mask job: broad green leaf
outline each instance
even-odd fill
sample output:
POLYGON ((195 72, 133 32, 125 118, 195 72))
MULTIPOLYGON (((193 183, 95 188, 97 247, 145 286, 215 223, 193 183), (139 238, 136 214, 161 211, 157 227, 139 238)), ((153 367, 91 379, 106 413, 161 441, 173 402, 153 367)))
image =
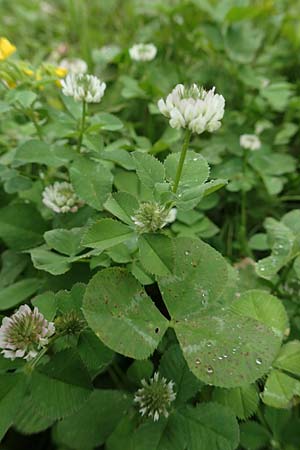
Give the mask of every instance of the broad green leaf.
POLYGON ((154 277, 149 275, 139 262, 135 261, 133 261, 133 263, 127 266, 130 271, 139 282, 143 285, 147 285, 152 284, 155 282, 154 277))
POLYGON ((199 379, 190 371, 180 349, 179 345, 175 344, 168 348, 164 353, 160 361, 159 373, 167 379, 168 381, 171 380, 175 383, 174 390, 176 393, 176 398, 174 403, 176 406, 184 403, 195 395, 199 391, 200 391, 203 385, 199 379))
POLYGON ((28 278, 19 281, 0 290, 0 312, 5 310, 16 306, 23 302, 30 297, 40 288, 42 284, 42 280, 35 278, 28 278))
POLYGON ((22 90, 12 89, 7 93, 6 99, 13 103, 17 104, 17 106, 21 106, 25 109, 30 108, 33 103, 37 98, 38 97, 36 93, 32 91, 23 89, 22 90))
POLYGON ((70 269, 70 265, 73 260, 71 258, 63 255, 60 255, 47 249, 46 245, 32 249, 30 252, 31 257, 34 267, 40 270, 43 270, 52 274, 53 275, 58 275, 62 274, 66 272, 70 269))
POLYGON ((59 313, 64 314, 74 310, 82 316, 82 312, 81 310, 83 299, 84 294, 86 286, 82 283, 77 283, 72 286, 71 291, 62 290, 56 293, 55 298, 56 296, 56 301, 57 309, 59 313))
POLYGON ((296 166, 296 162, 294 158, 290 155, 286 154, 279 154, 268 152, 252 152, 249 159, 250 164, 261 174, 261 176, 267 175, 274 176, 279 176, 283 174, 290 173, 294 172, 296 166))
POLYGON ((227 28, 225 33, 224 40, 225 48, 228 55, 232 60, 243 64, 247 64, 251 62, 255 56, 257 51, 261 44, 262 40, 264 36, 264 31, 260 28, 254 28, 251 22, 244 22, 242 23, 236 23, 232 25, 227 28))
POLYGON ((300 209, 296 209, 291 211, 290 211, 283 216, 281 222, 285 225, 291 230, 292 230, 295 235, 299 238, 300 232, 300 209))
POLYGON ((256 290, 251 290, 241 294, 241 295, 232 305, 232 310, 246 317, 250 317, 258 321, 263 323, 270 328, 271 328, 274 333, 282 339, 286 333, 289 326, 287 313, 281 301, 275 297, 264 291, 256 290))
POLYGON ((30 390, 31 399, 38 413, 44 416, 56 419, 70 415, 82 407, 83 402, 87 400, 92 391, 92 384, 88 372, 79 356, 72 350, 65 350, 54 355, 49 362, 35 370, 31 377, 30 390))
POLYGON ((15 156, 15 163, 17 166, 30 163, 35 163, 42 164, 46 165, 50 167, 58 167, 63 166, 68 164, 70 160, 74 158, 75 156, 74 152, 64 147, 55 147, 51 146, 43 141, 39 140, 30 140, 22 144, 17 148, 15 156))
POLYGON ((299 377, 300 371, 300 341, 295 340, 287 343, 281 348, 280 352, 273 365, 275 367, 295 375, 299 377))
POLYGON ((24 375, 15 373, 10 373, 6 374, 1 374, 0 377, 0 442, 4 436, 9 428, 13 423, 18 412, 20 407, 20 404, 25 393, 26 384, 24 375))
POLYGON ((174 328, 185 358, 192 372, 201 380, 212 385, 229 388, 249 384, 261 377, 268 371, 280 348, 281 340, 272 330, 256 320, 233 313, 220 308, 219 312, 202 312, 198 315, 194 314, 178 320, 174 324, 174 328))
POLYGON ((160 290, 172 319, 180 319, 202 310, 205 314, 209 310, 219 305, 218 301, 225 287, 228 277, 228 272, 226 260, 214 249, 207 244, 197 239, 183 238, 177 238, 174 242, 175 251, 174 256, 175 261, 174 268, 172 275, 161 277, 158 282, 160 290))
POLYGON ((10 177, 4 184, 4 190, 9 194, 18 193, 16 192, 26 191, 33 187, 33 183, 29 178, 22 175, 16 174, 10 177))
POLYGON ((112 247, 123 242, 128 239, 133 235, 133 230, 126 225, 120 222, 116 221, 112 219, 100 219, 92 224, 90 227, 88 227, 83 236, 81 244, 86 247, 96 248, 100 250, 104 250, 108 248, 112 247))
POLYGON ((188 443, 187 449, 192 450, 232 450, 236 449, 239 443, 239 428, 235 417, 231 410, 219 404, 213 403, 208 403, 204 404, 201 404, 194 408, 188 407, 179 413, 185 418, 186 424, 186 432, 188 443))
POLYGON ((240 425, 241 441, 241 445, 247 450, 257 450, 265 448, 270 439, 269 431, 260 424, 253 421, 248 421, 250 422, 242 423, 240 425))
POLYGON ((119 170, 115 173, 114 180, 114 184, 118 190, 118 191, 127 192, 137 198, 141 201, 149 201, 153 200, 153 193, 151 190, 141 183, 136 173, 123 170, 119 170))
POLYGON ((71 256, 75 256, 82 249, 80 244, 82 236, 82 228, 65 229, 61 229, 57 228, 52 230, 47 231, 44 235, 45 240, 50 249, 53 249, 65 255, 71 256))
POLYGON ((149 442, 151 442, 151 450, 181 450, 186 448, 187 440, 187 435, 185 425, 185 419, 180 416, 176 411, 165 420, 162 416, 159 421, 155 423, 155 422, 149 420, 141 424, 141 426, 132 432, 132 441, 131 445, 133 450, 149 450, 149 442))
POLYGON ((97 447, 103 444, 124 416, 127 410, 132 403, 132 398, 128 395, 120 391, 114 390, 104 390, 96 389, 82 407, 79 411, 59 422, 56 427, 54 432, 57 439, 69 447, 74 449, 93 448, 97 447))
POLYGON ((78 157, 71 166, 70 171, 70 178, 76 193, 83 200, 90 206, 98 210, 103 210, 103 205, 111 191, 112 183, 112 173, 98 161, 91 160, 86 157, 78 157))
POLYGON ((122 129, 124 125, 123 124, 121 120, 116 116, 112 114, 104 112, 102 112, 97 114, 92 117, 92 125, 90 128, 91 130, 101 128, 99 129, 110 131, 116 131, 122 129))
POLYGON ((131 218, 139 208, 139 204, 136 198, 130 194, 126 192, 119 192, 111 194, 105 203, 104 208, 119 219, 129 225, 134 224, 131 218))
POLYGON ((0 236, 7 245, 7 246, 17 250, 22 250, 30 248, 40 244, 43 240, 43 234, 46 230, 46 223, 33 205, 22 203, 12 203, 0 210, 0 236))
POLYGON ((276 369, 273 369, 270 374, 265 385, 264 392, 260 395, 264 403, 275 408, 289 408, 292 404, 292 400, 294 396, 300 396, 300 381, 276 369))
POLYGON ((261 94, 269 103, 274 110, 279 111, 284 111, 287 106, 290 99, 293 93, 292 88, 292 84, 284 81, 280 81, 278 82, 273 82, 268 85, 261 90, 261 94))
POLYGON ((213 400, 230 408, 239 419, 245 420, 251 416, 255 413, 258 407, 259 403, 259 395, 257 389, 254 385, 244 385, 246 386, 237 387, 229 389, 219 388, 215 388, 213 392, 213 400))
POLYGON ((156 183, 163 183, 165 176, 165 172, 163 164, 157 159, 152 155, 140 152, 134 152, 133 156, 136 166, 136 171, 139 178, 142 183, 143 184, 151 189, 153 189, 156 183))
POLYGON ((98 337, 90 330, 84 330, 80 335, 78 341, 77 348, 80 356, 87 368, 90 374, 91 378, 95 378, 95 376, 104 371, 106 368, 112 361, 114 357, 114 353, 100 341, 98 337))
MULTIPOLYGON (((187 154, 184 164, 180 181, 178 189, 178 194, 182 194, 185 190, 196 187, 199 188, 207 179, 209 175, 209 167, 207 162, 201 155, 194 152, 190 150, 187 154)), ((172 182, 174 182, 176 177, 177 169, 180 157, 180 153, 174 153, 169 155, 166 159, 164 163, 166 173, 166 177, 172 182)))
POLYGON ((257 274, 263 278, 270 279, 285 265, 295 256, 296 256, 298 248, 295 248, 295 235, 292 230, 282 223, 268 217, 265 221, 265 227, 268 234, 268 238, 272 251, 271 255, 258 261, 256 268, 257 274))
POLYGON ((133 258, 132 253, 132 248, 123 243, 121 243, 106 250, 106 254, 115 262, 122 264, 131 262, 133 258))
POLYGON ((29 395, 26 395, 22 400, 20 404, 13 424, 17 431, 23 434, 32 434, 39 433, 43 431, 52 426, 55 421, 54 419, 50 417, 42 416, 36 408, 29 395))
POLYGON ((139 85, 138 81, 133 78, 130 77, 125 75, 120 76, 120 81, 124 86, 121 92, 122 96, 127 99, 136 98, 145 98, 146 96, 145 92, 139 85))
POLYGON ((24 270, 28 264, 29 260, 28 256, 24 254, 14 252, 13 250, 6 250, 2 252, 1 258, 2 264, 1 262, 0 283, 0 287, 2 288, 9 285, 13 283, 16 279, 24 270))
POLYGON ((115 351, 124 355, 137 359, 144 359, 151 355, 158 345, 160 340, 167 328, 168 322, 160 313, 156 308, 141 286, 133 276, 124 269, 116 268, 108 268, 97 273, 88 284, 84 298, 83 311, 89 325, 99 338, 109 347, 115 351))
POLYGON ((56 314, 57 308, 55 296, 54 292, 50 291, 46 292, 44 292, 41 294, 33 298, 32 301, 33 306, 37 307, 39 310, 48 321, 52 321, 54 318, 56 314))
POLYGON ((133 383, 140 387, 142 378, 143 379, 147 379, 151 378, 152 375, 154 370, 154 366, 151 360, 135 360, 128 369, 126 374, 129 380, 133 383))
POLYGON ((174 265, 174 252, 172 239, 165 235, 152 233, 147 233, 140 236, 138 240, 139 252, 139 257, 140 261, 145 269, 152 274, 159 275, 159 276, 168 275, 172 273, 174 265))

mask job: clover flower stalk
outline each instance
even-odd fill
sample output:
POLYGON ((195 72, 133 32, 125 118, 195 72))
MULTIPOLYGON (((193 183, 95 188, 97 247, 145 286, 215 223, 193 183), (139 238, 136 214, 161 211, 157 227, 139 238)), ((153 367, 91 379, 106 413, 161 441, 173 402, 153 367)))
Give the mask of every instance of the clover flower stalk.
POLYGON ((221 121, 224 114, 225 100, 223 96, 215 93, 215 87, 207 91, 202 87, 199 88, 195 83, 191 86, 186 88, 183 84, 178 84, 167 97, 166 100, 162 99, 158 100, 158 107, 161 113, 169 119, 169 123, 172 128, 182 129, 186 129, 186 132, 173 188, 173 192, 176 193, 178 188, 182 172, 184 162, 192 133, 201 134, 206 131, 213 132, 217 130, 221 125, 221 121))
POLYGON ((22 358, 29 361, 35 358, 41 351, 46 350, 50 337, 54 335, 55 331, 54 323, 48 322, 35 306, 33 310, 27 305, 23 305, 10 317, 4 317, 0 330, 0 347, 5 358, 11 359, 22 358))
MULTIPOLYGON (((244 134, 240 136, 240 146, 244 149, 243 158, 243 176, 246 177, 247 165, 248 163, 249 151, 258 151, 261 147, 261 142, 259 138, 256 134, 244 134)), ((241 247, 244 255, 249 255, 250 253, 247 237, 247 194, 245 189, 242 185, 241 196, 241 225, 240 229, 241 243, 241 247)))
POLYGON ((85 129, 86 112, 88 103, 99 103, 103 96, 107 85, 95 76, 83 73, 76 74, 70 73, 61 83, 62 87, 62 91, 64 95, 73 97, 75 101, 82 101, 82 115, 79 130, 79 135, 77 147, 77 150, 80 151, 82 144, 83 137, 85 129))
POLYGON ((134 402, 138 404, 140 414, 143 416, 151 417, 156 423, 162 415, 167 418, 169 415, 169 410, 171 403, 175 400, 176 396, 174 389, 175 383, 172 381, 167 382, 166 378, 162 377, 160 378, 159 372, 155 372, 153 377, 147 383, 145 379, 141 380, 142 388, 138 389, 134 397, 134 402))

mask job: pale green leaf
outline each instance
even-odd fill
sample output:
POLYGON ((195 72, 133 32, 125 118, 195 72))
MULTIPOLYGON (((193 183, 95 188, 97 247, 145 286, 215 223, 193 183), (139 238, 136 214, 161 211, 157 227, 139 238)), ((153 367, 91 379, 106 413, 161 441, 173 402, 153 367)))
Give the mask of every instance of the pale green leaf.
POLYGON ((59 422, 54 431, 56 438, 61 442, 73 449, 94 448, 103 444, 115 428, 126 412, 128 408, 132 403, 132 398, 128 395, 120 391, 114 390, 101 390, 96 389, 82 407, 79 411, 59 422))
POLYGON ((152 274, 158 275, 160 276, 164 275, 168 275, 172 272, 174 265, 174 257, 173 242, 168 236, 160 234, 150 233, 140 235, 138 240, 139 252, 139 257, 140 261, 145 269, 152 274))
POLYGON ((241 294, 241 295, 232 305, 232 310, 246 317, 250 317, 258 321, 263 323, 273 330, 273 332, 282 339, 288 329, 289 325, 287 313, 281 301, 275 297, 264 291, 256 290, 251 290, 241 294))
POLYGON ((133 224, 131 217, 135 214, 139 207, 139 204, 136 198, 130 194, 126 192, 119 192, 111 194, 105 203, 104 208, 119 219, 129 225, 133 224))
POLYGON ((166 304, 169 312, 173 319, 183 318, 188 316, 189 314, 196 313, 202 310, 205 313, 209 310, 219 305, 218 301, 225 287, 228 277, 228 270, 226 260, 214 249, 200 240, 187 238, 179 238, 174 241, 175 250, 174 257, 175 261, 173 275, 162 277, 158 281, 161 293, 166 304))
POLYGON ((2 311, 14 307, 23 302, 30 297, 41 287, 42 283, 41 279, 33 278, 28 278, 19 281, 0 290, 0 311, 2 311))
POLYGON ((259 395, 257 389, 254 385, 244 385, 246 386, 237 387, 229 389, 219 388, 215 388, 213 394, 213 400, 230 408, 239 419, 244 420, 248 418, 253 415, 256 411, 258 407, 259 403, 259 395))
POLYGON ((140 152, 134 152, 133 156, 136 166, 136 171, 139 178, 142 183, 143 184, 151 189, 153 189, 156 183, 163 183, 165 175, 164 167, 162 163, 152 155, 140 152))
POLYGON ((85 157, 78 157, 71 166, 70 171, 70 176, 72 184, 78 196, 90 206, 98 210, 103 210, 103 205, 111 191, 112 185, 112 175, 109 170, 98 161, 91 160, 85 157))
POLYGON ((133 230, 126 225, 120 222, 116 221, 112 219, 100 219, 92 224, 90 227, 88 227, 83 236, 81 244, 86 247, 96 248, 100 250, 104 250, 108 248, 112 247, 125 241, 130 238, 133 234, 133 230))
POLYGON ((99 338, 109 347, 115 351, 124 355, 137 359, 145 359, 155 350, 168 325, 168 321, 161 315, 145 292, 143 288, 132 275, 123 269, 117 268, 108 268, 97 273, 88 284, 84 298, 83 311, 89 325, 99 338))

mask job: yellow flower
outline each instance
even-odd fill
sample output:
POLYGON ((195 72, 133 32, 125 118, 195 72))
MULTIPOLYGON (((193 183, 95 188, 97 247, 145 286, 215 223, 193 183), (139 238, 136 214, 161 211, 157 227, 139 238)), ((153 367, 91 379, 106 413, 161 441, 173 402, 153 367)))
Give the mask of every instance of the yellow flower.
POLYGON ((3 60, 5 60, 7 58, 16 51, 16 47, 12 44, 11 44, 9 40, 4 37, 0 37, 0 61, 3 60))
POLYGON ((62 78, 66 76, 68 72, 68 70, 64 68, 60 67, 58 67, 55 69, 55 73, 58 77, 62 78))
POLYGON ((24 74, 29 76, 33 76, 34 74, 33 70, 32 70, 28 68, 24 68, 23 70, 24 74))

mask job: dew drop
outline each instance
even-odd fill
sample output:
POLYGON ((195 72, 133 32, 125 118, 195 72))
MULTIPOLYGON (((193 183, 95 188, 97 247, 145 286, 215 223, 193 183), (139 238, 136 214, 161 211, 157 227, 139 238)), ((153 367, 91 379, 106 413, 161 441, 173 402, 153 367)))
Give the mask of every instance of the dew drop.
POLYGON ((210 342, 207 342, 207 347, 211 347, 212 346, 212 342, 208 341, 210 342))
POLYGON ((219 361, 220 360, 223 360, 223 356, 218 356, 219 361))
POLYGON ((224 354, 223 357, 224 359, 228 358, 228 355, 224 354))
POLYGON ((208 374, 213 374, 214 371, 212 367, 210 366, 208 366, 206 370, 208 374))
POLYGON ((255 362, 256 362, 257 365, 261 365, 262 364, 262 360, 259 358, 257 358, 255 362))
POLYGON ((195 363, 198 367, 201 363, 200 359, 196 359, 195 362, 195 363))
POLYGON ((191 253, 188 251, 186 251, 183 253, 187 256, 191 253))

